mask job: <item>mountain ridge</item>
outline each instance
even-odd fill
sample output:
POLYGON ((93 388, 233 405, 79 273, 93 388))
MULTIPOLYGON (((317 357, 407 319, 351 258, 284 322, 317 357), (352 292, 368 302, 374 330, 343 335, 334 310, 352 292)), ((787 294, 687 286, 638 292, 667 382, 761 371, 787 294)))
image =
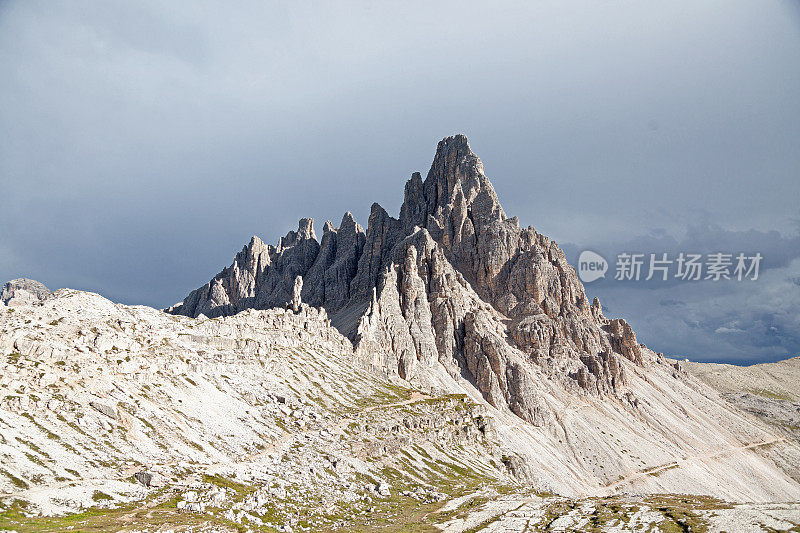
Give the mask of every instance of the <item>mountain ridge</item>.
MULTIPOLYGON (((13 280, 3 288, 0 311, 0 523, 25 524, 33 512, 48 515, 73 512, 108 500, 109 505, 159 505, 157 515, 175 523, 202 519, 233 527, 332 529, 360 524, 366 527, 401 519, 450 531, 467 531, 496 516, 501 530, 515 521, 513 509, 526 509, 528 523, 579 506, 573 526, 607 505, 651 510, 627 523, 659 524, 677 511, 712 524, 722 504, 708 496, 747 505, 729 508, 728 517, 755 512, 755 523, 796 526, 797 505, 776 503, 800 500, 800 443, 793 428, 795 404, 727 397, 691 374, 691 366, 647 349, 624 320, 606 318, 597 299, 591 302, 557 243, 505 214, 480 161, 462 135, 441 141, 425 181, 417 172, 407 182, 398 219, 373 203, 366 231, 346 212, 338 228, 326 222, 318 242, 311 218, 305 218, 273 246, 254 236, 222 271, 167 313, 143 306, 124 306, 90 293, 63 289, 52 292, 34 280, 13 280), (485 500, 476 514, 466 510, 469 499, 485 500), (782 416, 778 425, 763 415, 765 406, 782 416)), ((135 521, 134 513, 108 508, 107 515, 135 521)))
POLYGON ((531 481, 571 492, 603 493, 611 488, 644 492, 680 490, 726 497, 773 498, 778 494, 760 478, 767 471, 772 480, 783 479, 782 494, 800 494, 796 470, 784 467, 800 459, 800 449, 793 443, 777 441, 768 426, 744 415, 712 390, 687 374, 682 366, 639 343, 632 328, 622 319, 607 319, 597 298, 590 303, 580 280, 556 242, 507 216, 481 163, 462 134, 440 140, 426 179, 416 172, 406 183, 399 218, 392 217, 377 203, 372 205, 366 232, 347 213, 338 229, 326 223, 322 242, 317 242, 311 218, 304 219, 273 247, 255 239, 236 256, 233 264, 168 312, 190 316, 220 316, 246 309, 291 306, 294 283, 302 277, 302 302, 326 310, 332 325, 352 341, 355 356, 378 372, 397 377, 427 393, 464 393, 494 409, 501 441, 514 446, 519 459, 517 473, 531 481), (630 478, 628 474, 695 457, 700 449, 706 464, 630 478), (613 428, 624 447, 609 444, 605 429, 613 428), (748 448, 754 442, 774 442, 768 451, 748 448), (718 456, 715 449, 737 450, 718 456), (734 478, 748 480, 744 486, 730 480, 734 478))
POLYGON ((317 307, 325 307, 333 323, 364 352, 385 351, 381 365, 420 385, 426 385, 426 376, 415 373, 420 362, 429 366, 438 360, 451 375, 466 369, 491 405, 508 405, 512 411, 530 422, 541 423, 541 412, 531 393, 514 385, 526 378, 509 352, 488 355, 481 345, 518 348, 547 369, 564 349, 573 361, 565 371, 581 388, 599 393, 612 391, 625 380, 625 370, 617 358, 621 356, 641 365, 641 351, 633 331, 623 319, 606 320, 597 299, 590 305, 580 282, 557 244, 530 227, 521 229, 516 217, 508 218, 481 163, 462 134, 440 140, 426 180, 417 172, 406 183, 399 218, 394 219, 377 202, 372 205, 366 232, 347 211, 338 229, 326 221, 322 242, 317 242, 311 217, 300 219, 297 232, 291 231, 273 247, 255 237, 236 257, 235 262, 168 312, 196 317, 226 315, 249 308, 263 309, 288 306, 295 277, 303 276, 302 301, 317 307), (430 298, 461 302, 467 309, 448 309, 430 298), (511 380, 497 369, 510 366, 511 380), (493 330, 507 330, 501 337, 489 333, 493 330), (389 286, 390 281, 400 288, 396 295, 389 286))

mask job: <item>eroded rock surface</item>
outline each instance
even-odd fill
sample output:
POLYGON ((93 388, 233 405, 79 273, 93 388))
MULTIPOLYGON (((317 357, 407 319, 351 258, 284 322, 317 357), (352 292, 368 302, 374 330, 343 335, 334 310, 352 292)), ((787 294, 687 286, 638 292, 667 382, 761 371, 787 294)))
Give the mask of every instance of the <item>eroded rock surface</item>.
POLYGON ((25 278, 18 278, 5 283, 0 294, 0 303, 7 306, 29 305, 38 303, 46 297, 50 292, 45 285, 37 281, 25 278))
POLYGON ((386 512, 397 503, 389 497, 405 491, 404 502, 424 504, 453 496, 466 472, 473 490, 486 483, 508 484, 514 482, 501 457, 512 452, 498 444, 486 406, 461 395, 428 396, 412 390, 397 378, 380 378, 353 357, 352 344, 329 324, 325 311, 302 304, 296 309, 249 310, 230 317, 194 319, 169 315, 149 307, 117 305, 97 295, 62 288, 37 305, 0 310, 0 530, 24 531, 111 530, 163 531, 166 523, 181 532, 186 524, 209 523, 207 530, 287 530, 312 524, 315 531, 362 529, 376 504, 386 512), (80 521, 35 518, 80 512, 89 507, 98 507, 80 521), (138 501, 147 516, 124 510, 130 501, 138 501))
POLYGON ((348 211, 337 228, 327 221, 321 244, 317 244, 311 219, 301 219, 297 232, 290 232, 275 248, 254 237, 231 265, 169 312, 195 317, 229 315, 248 308, 282 307, 292 303, 292 279, 303 276, 302 301, 327 309, 333 324, 352 340, 361 354, 375 365, 421 386, 435 386, 437 371, 456 376, 466 373, 487 401, 497 407, 506 408, 533 424, 543 424, 550 416, 538 397, 532 364, 566 385, 597 395, 615 394, 627 378, 620 357, 642 366, 641 349, 630 326, 621 319, 606 320, 597 300, 590 305, 578 278, 557 244, 530 227, 520 228, 517 219, 507 217, 481 163, 462 134, 441 140, 426 179, 416 172, 406 184, 399 220, 391 217, 379 204, 373 204, 366 234, 348 211))

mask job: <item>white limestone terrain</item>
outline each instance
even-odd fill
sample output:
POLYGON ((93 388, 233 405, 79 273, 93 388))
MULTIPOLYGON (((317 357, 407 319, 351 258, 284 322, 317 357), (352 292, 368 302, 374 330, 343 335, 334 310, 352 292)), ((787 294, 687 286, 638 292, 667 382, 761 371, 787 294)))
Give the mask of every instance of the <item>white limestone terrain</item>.
POLYGON ((3 288, 0 311, 0 528, 18 531, 212 531, 444 530, 531 531, 751 531, 800 529, 800 441, 791 430, 730 399, 731 390, 695 377, 695 367, 671 360, 639 343, 627 322, 604 317, 599 301, 590 301, 556 243, 506 217, 481 164, 461 135, 441 141, 426 181, 416 173, 408 183, 400 219, 392 219, 376 203, 366 232, 347 213, 338 229, 328 222, 321 244, 316 239, 310 218, 273 247, 254 237, 229 267, 168 311, 116 304, 96 294, 63 289, 51 293, 39 283, 17 279, 3 288))
POLYGON ((412 502, 438 501, 446 497, 437 488, 511 483, 499 446, 490 438, 486 408, 457 395, 430 397, 368 370, 353 357, 351 344, 328 324, 324 313, 304 306, 298 313, 283 310, 242 312, 235 317, 199 320, 172 316, 155 309, 117 305, 95 294, 63 289, 34 306, 16 306, 3 310, 0 319, 0 349, 4 355, 0 417, 0 496, 5 507, 25 515, 62 515, 95 506, 108 507, 134 501, 139 503, 114 519, 132 526, 140 521, 135 509, 158 509, 164 502, 191 515, 219 507, 219 521, 231 525, 243 520, 266 526, 297 525, 302 519, 321 527, 362 515, 380 501, 405 490, 412 502))

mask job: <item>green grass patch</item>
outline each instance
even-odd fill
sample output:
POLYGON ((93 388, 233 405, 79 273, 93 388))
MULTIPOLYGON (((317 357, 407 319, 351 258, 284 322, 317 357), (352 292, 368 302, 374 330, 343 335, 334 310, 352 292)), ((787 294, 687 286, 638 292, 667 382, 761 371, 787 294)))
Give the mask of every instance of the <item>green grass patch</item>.
POLYGON ((755 395, 771 399, 783 400, 788 401, 793 401, 793 398, 785 394, 776 392, 771 390, 763 389, 748 389, 747 393, 748 392, 755 395))

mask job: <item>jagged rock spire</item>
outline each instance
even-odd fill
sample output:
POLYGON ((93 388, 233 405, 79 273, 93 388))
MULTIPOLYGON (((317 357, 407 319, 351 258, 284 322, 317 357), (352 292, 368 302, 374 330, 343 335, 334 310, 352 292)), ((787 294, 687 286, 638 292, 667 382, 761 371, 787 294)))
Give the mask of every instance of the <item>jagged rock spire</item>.
POLYGON ((404 202, 401 208, 400 219, 406 231, 414 226, 426 227, 431 231, 432 223, 437 224, 442 231, 453 230, 444 224, 454 209, 469 207, 471 216, 478 217, 482 223, 491 220, 505 220, 506 217, 491 183, 485 175, 482 162, 471 150, 467 139, 463 134, 445 138, 439 142, 434 159, 426 179, 422 181, 419 173, 414 173, 406 185, 404 202))
POLYGON ((352 339, 360 357, 421 386, 433 386, 437 372, 470 377, 472 383, 493 406, 509 409, 531 423, 546 424, 550 415, 536 385, 542 373, 563 384, 597 394, 617 393, 626 381, 624 359, 639 365, 644 363, 635 335, 625 321, 604 318, 598 302, 590 306, 580 281, 557 244, 530 227, 521 229, 515 216, 508 219, 478 157, 471 151, 466 136, 456 135, 440 141, 425 181, 418 172, 407 181, 399 219, 392 218, 379 204, 372 205, 366 234, 348 211, 337 228, 326 222, 321 243, 316 242, 312 219, 305 218, 273 248, 255 239, 237 256, 233 264, 170 311, 191 316, 229 314, 245 309, 283 306, 295 301, 293 281, 302 275, 302 300, 310 305, 325 307, 334 325, 352 339))

